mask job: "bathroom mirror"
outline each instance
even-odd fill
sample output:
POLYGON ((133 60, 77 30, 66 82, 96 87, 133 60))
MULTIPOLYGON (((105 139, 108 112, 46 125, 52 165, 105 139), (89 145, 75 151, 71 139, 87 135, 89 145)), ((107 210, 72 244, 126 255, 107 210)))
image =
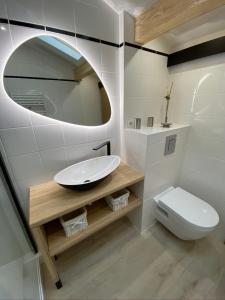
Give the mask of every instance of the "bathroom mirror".
POLYGON ((7 62, 4 73, 4 83, 5 89, 10 98, 23 107, 34 112, 54 119, 70 123, 89 126, 96 126, 104 124, 110 119, 111 113, 110 103, 105 88, 94 70, 82 54, 62 40, 48 35, 43 35, 30 39, 24 43, 15 50, 7 62))

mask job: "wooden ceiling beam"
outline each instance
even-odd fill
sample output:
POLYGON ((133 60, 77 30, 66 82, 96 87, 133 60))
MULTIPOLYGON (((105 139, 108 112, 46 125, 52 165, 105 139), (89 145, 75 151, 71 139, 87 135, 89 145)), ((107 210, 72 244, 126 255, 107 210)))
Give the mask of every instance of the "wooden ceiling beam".
POLYGON ((195 18, 208 13, 217 8, 221 6, 225 5, 225 0, 159 0, 148 10, 136 18, 135 27, 135 42, 137 43, 144 44, 177 27, 195 18))

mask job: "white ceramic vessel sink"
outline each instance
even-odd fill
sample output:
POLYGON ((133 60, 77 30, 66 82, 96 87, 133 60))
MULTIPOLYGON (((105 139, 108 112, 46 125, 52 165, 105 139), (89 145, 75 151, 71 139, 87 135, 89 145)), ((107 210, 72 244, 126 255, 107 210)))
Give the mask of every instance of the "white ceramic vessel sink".
POLYGON ((92 159, 87 160, 73 165, 64 169, 55 175, 54 180, 59 184, 65 187, 75 189, 83 190, 88 189, 94 187, 97 183, 101 181, 115 170, 119 166, 120 162, 120 157, 115 155, 110 155, 108 156, 103 156, 92 159))

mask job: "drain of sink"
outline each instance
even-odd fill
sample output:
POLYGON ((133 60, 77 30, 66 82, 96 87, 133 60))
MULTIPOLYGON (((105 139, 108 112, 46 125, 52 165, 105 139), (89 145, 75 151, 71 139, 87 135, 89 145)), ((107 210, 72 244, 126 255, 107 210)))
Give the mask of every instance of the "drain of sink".
POLYGON ((82 183, 87 183, 92 182, 90 180, 86 180, 82 183))

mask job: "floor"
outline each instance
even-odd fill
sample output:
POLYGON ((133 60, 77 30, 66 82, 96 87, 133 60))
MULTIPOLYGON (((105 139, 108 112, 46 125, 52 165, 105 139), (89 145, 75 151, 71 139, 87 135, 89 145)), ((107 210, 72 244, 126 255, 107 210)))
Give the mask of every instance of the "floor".
POLYGON ((23 286, 23 258, 19 258, 7 264, 0 267, 0 300, 16 300, 23 299, 23 295, 24 291, 23 286), (13 290, 12 288, 13 285, 13 290))
POLYGON ((98 300, 123 299, 129 299, 192 300, 225 300, 225 246, 212 236, 195 242, 188 242, 179 240, 158 223, 148 232, 142 236, 137 233, 126 217, 108 227, 59 256, 57 264, 60 275, 64 285, 62 289, 58 290, 51 284, 48 274, 44 272, 45 278, 46 299, 75 299, 94 299, 98 300))

